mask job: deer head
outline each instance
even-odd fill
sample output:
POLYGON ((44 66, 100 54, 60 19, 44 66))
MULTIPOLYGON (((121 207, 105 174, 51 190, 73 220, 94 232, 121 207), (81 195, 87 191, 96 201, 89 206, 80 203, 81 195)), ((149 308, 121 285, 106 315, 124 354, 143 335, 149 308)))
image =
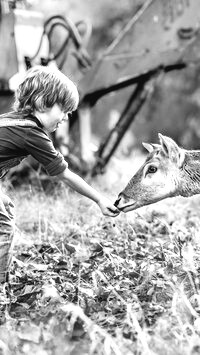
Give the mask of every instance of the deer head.
POLYGON ((124 189, 119 195, 115 203, 118 208, 124 212, 130 211, 146 205, 154 203, 168 197, 176 196, 180 194, 180 185, 183 178, 183 171, 182 169, 185 158, 185 150, 179 147, 174 140, 158 133, 160 144, 156 144, 142 143, 149 153, 144 163, 132 178, 124 189))

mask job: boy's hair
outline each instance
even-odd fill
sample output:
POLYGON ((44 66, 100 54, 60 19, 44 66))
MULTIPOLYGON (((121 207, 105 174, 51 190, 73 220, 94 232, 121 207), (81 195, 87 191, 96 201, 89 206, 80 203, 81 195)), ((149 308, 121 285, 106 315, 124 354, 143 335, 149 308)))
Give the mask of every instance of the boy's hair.
POLYGON ((23 80, 20 84, 18 88, 15 93, 15 99, 13 107, 14 107, 15 111, 22 112, 31 113, 36 110, 43 113, 46 109, 51 108, 54 104, 58 104, 65 113, 73 111, 77 109, 78 104, 79 100, 79 96, 77 88, 73 82, 59 70, 56 68, 47 67, 38 65, 28 70, 23 80))

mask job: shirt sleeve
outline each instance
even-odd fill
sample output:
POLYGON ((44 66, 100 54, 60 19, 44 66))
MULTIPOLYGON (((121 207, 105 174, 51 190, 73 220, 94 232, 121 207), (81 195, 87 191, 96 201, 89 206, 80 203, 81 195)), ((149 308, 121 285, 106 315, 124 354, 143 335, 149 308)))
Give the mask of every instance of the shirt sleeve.
POLYGON ((49 175, 54 176, 59 174, 63 172, 68 166, 68 165, 61 153, 57 152, 52 142, 45 132, 41 129, 35 128, 29 128, 29 129, 25 137, 24 148, 27 152, 29 154, 35 158, 39 163, 41 163, 49 175))

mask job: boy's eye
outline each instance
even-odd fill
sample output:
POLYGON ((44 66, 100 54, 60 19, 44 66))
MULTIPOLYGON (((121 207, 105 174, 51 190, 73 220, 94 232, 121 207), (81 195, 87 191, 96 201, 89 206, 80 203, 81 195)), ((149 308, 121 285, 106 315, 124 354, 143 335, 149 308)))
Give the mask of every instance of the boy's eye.
POLYGON ((157 171, 157 167, 156 167, 152 165, 153 166, 149 166, 147 170, 148 171, 146 172, 151 174, 156 172, 157 171))

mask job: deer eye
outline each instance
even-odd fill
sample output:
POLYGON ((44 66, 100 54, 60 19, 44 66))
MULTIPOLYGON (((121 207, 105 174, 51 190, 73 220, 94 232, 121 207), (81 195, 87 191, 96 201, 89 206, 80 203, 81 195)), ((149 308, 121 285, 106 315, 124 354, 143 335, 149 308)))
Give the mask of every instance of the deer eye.
POLYGON ((156 172, 157 171, 157 167, 156 167, 152 165, 150 165, 147 170, 148 171, 146 172, 151 174, 156 172))

